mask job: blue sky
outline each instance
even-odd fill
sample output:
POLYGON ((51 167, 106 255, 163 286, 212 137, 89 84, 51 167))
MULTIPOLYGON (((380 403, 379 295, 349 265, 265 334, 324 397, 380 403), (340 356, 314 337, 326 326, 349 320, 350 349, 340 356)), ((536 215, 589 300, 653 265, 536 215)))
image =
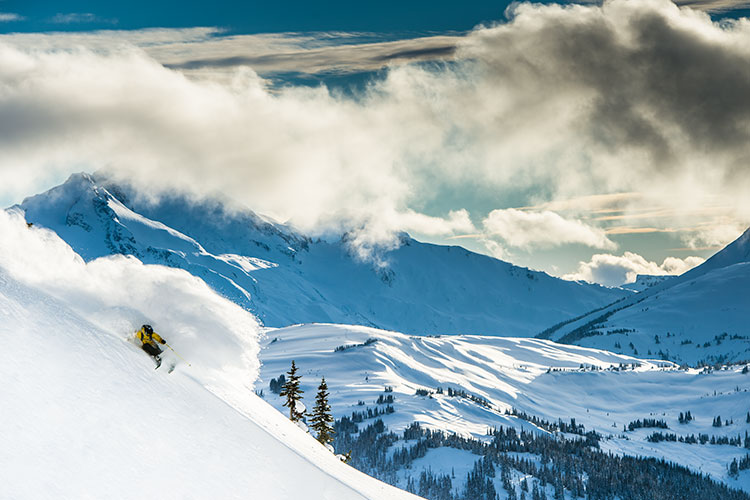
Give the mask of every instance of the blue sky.
POLYGON ((6 205, 60 182, 73 171, 113 168, 142 183, 164 189, 177 178, 198 192, 206 185, 234 196, 252 208, 291 221, 312 232, 361 227, 363 245, 385 241, 397 230, 407 230, 420 239, 462 246, 557 275, 595 281, 632 279, 636 272, 682 272, 739 235, 750 221, 750 210, 740 193, 750 182, 741 167, 749 156, 746 108, 748 80, 734 70, 748 62, 742 48, 748 27, 711 22, 747 16, 747 2, 704 0, 691 3, 697 10, 678 10, 664 0, 613 0, 602 7, 593 4, 567 9, 522 5, 508 10, 508 2, 289 2, 282 4, 247 2, 0 1, 0 45, 9 91, 0 100, 0 113, 5 113, 5 154, 0 156, 0 202, 6 205), (621 45, 632 38, 642 46, 621 45))
MULTIPOLYGON (((24 20, 4 29, 27 31, 107 29, 114 27, 128 30, 155 27, 217 26, 226 28, 229 32, 242 34, 297 31, 361 31, 382 33, 466 31, 481 23, 491 23, 502 19, 504 11, 511 2, 506 0, 488 1, 413 0, 408 2, 389 0, 374 2, 354 2, 342 0, 319 2, 292 0, 284 2, 176 0, 168 1, 133 0, 125 1, 68 0, 64 1, 38 0, 5 0, 0 3, 3 11, 19 14, 24 20)), ((711 12, 715 18, 747 16, 749 12, 747 2, 707 2, 685 2, 695 4, 720 4, 722 9, 711 12)))
MULTIPOLYGON (((139 0, 102 2, 93 0, 70 0, 62 1, 40 0, 3 0, 0 4, 2 11, 19 15, 22 19, 15 23, 0 27, 0 32, 15 31, 31 32, 46 31, 74 31, 104 29, 132 30, 152 27, 181 28, 196 26, 219 26, 234 34, 246 34, 300 31, 335 31, 370 32, 404 36, 410 33, 441 33, 453 31, 467 31, 478 25, 502 21, 506 9, 512 2, 507 0, 491 1, 412 0, 408 2, 389 0, 374 2, 355 2, 340 0, 313 2, 298 0, 283 2, 175 0, 139 0)), ((689 4, 706 5, 715 19, 746 17, 750 12, 748 1, 699 0, 684 2, 689 4)))
POLYGON ((222 26, 234 33, 257 33, 291 31, 371 31, 375 32, 468 30, 479 23, 500 19, 508 2, 424 0, 406 2, 389 0, 374 2, 329 1, 319 2, 292 0, 284 2, 228 1, 205 2, 200 0, 104 2, 88 0, 56 1, 6 1, 2 3, 4 11, 19 13, 27 19, 16 27, 25 31, 36 31, 54 29, 105 29, 114 26, 120 29, 134 29, 157 27, 222 26), (71 17, 65 26, 63 14, 94 14, 76 19, 71 17))

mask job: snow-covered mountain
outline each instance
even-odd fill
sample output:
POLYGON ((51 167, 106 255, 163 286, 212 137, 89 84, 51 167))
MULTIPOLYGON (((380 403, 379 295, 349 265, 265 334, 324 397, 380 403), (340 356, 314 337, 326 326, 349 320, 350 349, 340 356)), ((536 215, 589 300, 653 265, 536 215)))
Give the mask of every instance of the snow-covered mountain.
MULTIPOLYGON (((543 426, 506 413, 514 407, 517 414, 535 416, 550 422, 575 420, 577 424, 600 434, 600 449, 619 455, 665 458, 738 488, 750 490, 750 471, 744 471, 737 477, 728 476, 727 466, 734 458, 741 459, 748 451, 743 437, 750 431, 748 377, 741 366, 715 371, 680 369, 672 362, 641 359, 599 350, 560 344, 540 339, 463 336, 418 337, 358 326, 334 325, 303 325, 269 330, 261 348, 262 374, 256 387, 264 389, 264 398, 281 411, 282 398, 270 391, 269 383, 288 370, 292 359, 299 366, 306 400, 312 400, 322 376, 326 379, 331 395, 331 402, 336 418, 363 415, 361 429, 380 417, 389 430, 399 433, 416 421, 424 427, 486 440, 488 429, 504 426, 549 435, 543 426), (700 434, 739 441, 739 445, 648 441, 655 431, 686 437, 700 434), (622 431, 633 422, 645 419, 662 420, 667 429, 649 427, 622 431), (717 415, 730 424, 716 427, 712 423, 717 415), (693 420, 680 424, 680 414, 690 412, 693 420)), ((455 491, 463 490, 466 476, 478 457, 460 448, 437 447, 391 477, 392 482, 405 488, 410 477, 418 480, 423 470, 452 477, 455 491)), ((400 440, 393 443, 391 451, 414 444, 400 440)), ((493 480, 497 491, 503 492, 499 473, 493 480)), ((524 475, 515 475, 514 484, 521 485, 524 475)))
POLYGON ((288 499, 407 499, 416 497, 377 481, 349 467, 254 394, 252 384, 257 372, 257 324, 251 315, 183 271, 141 264, 133 258, 111 257, 85 264, 60 239, 45 230, 27 229, 22 217, 0 213, 0 364, 2 411, 0 415, 0 465, 1 497, 16 499, 108 498, 115 499, 157 498, 288 499), (169 324, 168 341, 190 364, 170 353, 164 363, 177 363, 174 372, 155 371, 153 363, 140 349, 126 341, 134 319, 152 321, 158 330, 169 324))
POLYGON ((611 350, 637 356, 655 356, 691 364, 702 363, 731 362, 750 360, 750 274, 750 228, 740 237, 699 266, 679 276, 657 283, 630 297, 582 316, 574 321, 559 324, 544 331, 539 337, 569 343, 611 350))
MULTIPOLYGON (((436 498, 447 498, 429 485, 449 488, 453 499, 484 498, 471 493, 486 476, 501 498, 511 498, 509 491, 537 490, 571 499, 576 488, 602 488, 602 474, 610 472, 598 460, 616 460, 607 454, 666 457, 733 487, 749 489, 750 471, 727 475, 728 461, 745 455, 736 444, 651 443, 646 439, 654 429, 619 430, 637 419, 658 417, 683 438, 698 432, 733 441, 750 427, 744 420, 748 398, 742 387, 747 376, 738 368, 709 373, 677 370, 672 363, 646 360, 537 339, 482 336, 414 336, 360 326, 310 325, 262 330, 253 316, 184 270, 144 264, 133 256, 111 255, 86 262, 53 232, 26 224, 20 211, 0 212, 0 369, 4 407, 0 422, 7 431, 0 437, 3 490, 10 498, 153 498, 259 498, 366 499, 415 498, 362 474, 345 465, 277 411, 282 403, 267 384, 287 370, 293 358, 302 370, 307 402, 313 397, 320 376, 328 379, 335 416, 351 416, 349 427, 339 433, 357 445, 355 459, 391 483, 436 498), (173 346, 160 370, 128 339, 141 322, 150 322, 173 346), (497 449, 498 439, 485 434, 497 426, 526 430, 520 441, 504 440, 511 451, 497 449), (572 417, 600 436, 581 436, 576 425, 552 432, 532 415, 552 422, 572 417), (571 459, 580 467, 553 481, 547 479, 553 466, 571 459), (437 446, 439 439, 412 426, 415 422, 427 428, 460 433, 437 446), (540 436, 542 449, 556 448, 555 456, 526 451, 522 446, 541 446, 530 436, 540 436), (694 418, 685 428, 675 421, 678 411, 691 411, 694 418), (728 422, 719 429, 708 423, 715 413, 728 422), (356 432, 353 412, 363 420, 356 432), (581 463, 574 450, 590 458, 581 463), (410 432, 400 438, 387 431, 410 432), (265 403, 254 394, 263 389, 265 403), (513 407, 518 415, 504 414, 513 407)), ((700 498, 749 498, 702 477, 664 464, 635 459, 622 463, 625 471, 640 471, 661 482, 666 474, 702 487, 700 498)))
POLYGON ((386 266, 361 261, 350 249, 345 237, 334 241, 314 240, 226 201, 194 201, 181 196, 161 196, 158 200, 148 199, 128 188, 101 181, 87 174, 76 174, 61 186, 25 200, 20 207, 30 223, 54 230, 86 260, 113 254, 133 255, 144 262, 181 268, 206 281, 215 290, 253 312, 267 326, 279 327, 297 323, 326 322, 358 324, 414 333, 478 333, 494 335, 532 336, 551 324, 577 316, 630 294, 623 290, 566 281, 459 248, 421 243, 403 235, 400 247, 384 255, 386 266))
POLYGON ((628 283, 621 285, 621 288, 638 292, 642 292, 643 290, 671 279, 675 277, 674 275, 644 275, 640 274, 636 276, 636 280, 632 283, 628 283))

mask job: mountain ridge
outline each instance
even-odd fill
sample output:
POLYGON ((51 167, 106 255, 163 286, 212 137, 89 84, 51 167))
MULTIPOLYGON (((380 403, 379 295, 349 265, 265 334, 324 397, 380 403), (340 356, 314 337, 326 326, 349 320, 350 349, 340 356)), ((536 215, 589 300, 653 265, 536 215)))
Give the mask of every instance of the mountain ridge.
POLYGON ((386 267, 357 259, 344 238, 334 241, 316 240, 245 210, 209 200, 197 203, 181 195, 167 195, 154 200, 88 174, 75 174, 65 183, 39 195, 29 197, 20 204, 28 221, 54 230, 86 260, 113 254, 133 255, 146 262, 182 268, 203 279, 222 294, 254 313, 267 326, 283 326, 299 323, 326 322, 359 324, 412 333, 479 333, 497 335, 530 336, 551 323, 573 317, 627 295, 626 291, 567 281, 455 247, 427 244, 402 236, 400 247, 385 254, 386 267))
POLYGON ((694 364, 709 364, 750 360, 750 330, 746 319, 750 309, 747 299, 747 291, 750 286, 750 228, 735 240, 700 265, 678 276, 666 279, 612 304, 580 316, 574 320, 558 324, 540 333, 536 337, 635 355, 646 353, 679 362, 694 364))

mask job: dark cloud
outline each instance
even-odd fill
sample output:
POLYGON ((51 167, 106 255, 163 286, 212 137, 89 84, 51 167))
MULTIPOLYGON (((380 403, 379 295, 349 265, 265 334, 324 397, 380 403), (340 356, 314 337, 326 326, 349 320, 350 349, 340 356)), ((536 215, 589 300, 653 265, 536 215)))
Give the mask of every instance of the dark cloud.
POLYGON ((196 70, 212 68, 231 68, 241 66, 249 66, 262 73, 269 74, 296 68, 300 71, 309 73, 328 72, 334 69, 345 72, 356 72, 364 70, 375 70, 393 61, 404 62, 451 58, 456 51, 456 43, 434 42, 431 38, 400 41, 398 50, 393 50, 393 42, 357 45, 335 46, 310 50, 289 51, 260 55, 239 55, 224 57, 193 59, 165 64, 167 68, 182 70, 196 70))
POLYGON ((463 55, 476 58, 486 64, 501 86, 512 86, 514 92, 523 95, 523 86, 550 95, 538 97, 542 101, 570 98, 583 104, 576 117, 587 129, 585 134, 593 143, 614 153, 631 148, 648 154, 653 164, 662 168, 678 166, 687 151, 715 152, 719 156, 731 155, 736 162, 747 162, 750 139, 750 45, 746 26, 720 27, 694 13, 680 13, 673 5, 662 2, 641 2, 631 9, 617 1, 599 7, 521 7, 512 23, 485 30, 472 39, 463 55))
POLYGON ((704 10, 708 12, 720 13, 745 10, 750 9, 750 3, 746 0, 680 0, 675 3, 682 6, 687 6, 696 9, 704 10))
POLYGON ((402 60, 438 58, 444 58, 453 56, 456 49, 456 45, 445 45, 435 47, 408 49, 378 56, 372 59, 379 61, 388 62, 394 60, 402 60))

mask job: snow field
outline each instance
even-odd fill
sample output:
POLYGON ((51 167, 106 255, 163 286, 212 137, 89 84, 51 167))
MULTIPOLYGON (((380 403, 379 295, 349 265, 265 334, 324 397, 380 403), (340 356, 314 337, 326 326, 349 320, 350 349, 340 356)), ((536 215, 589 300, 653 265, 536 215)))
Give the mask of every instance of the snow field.
MULTIPOLYGON (((374 404, 380 395, 393 395, 395 412, 381 417, 390 429, 398 432, 414 421, 430 428, 482 438, 489 427, 508 426, 546 432, 523 420, 503 413, 512 407, 552 422, 576 418, 576 422, 603 435, 606 448, 616 453, 661 457, 709 474, 736 487, 750 489, 750 472, 743 472, 738 480, 727 477, 726 466, 733 458, 744 456, 747 450, 733 446, 646 442, 646 437, 655 431, 686 435, 704 433, 715 436, 742 437, 750 428, 745 416, 750 409, 750 375, 743 375, 739 366, 706 374, 694 368, 686 371, 669 362, 638 359, 601 350, 558 344, 546 340, 469 336, 416 337, 364 327, 339 325, 299 325, 287 328, 267 330, 261 351, 261 377, 256 386, 264 391, 266 400, 279 409, 283 400, 268 390, 268 381, 287 371, 293 358, 299 367, 306 398, 312 398, 322 375, 328 383, 335 417, 386 405, 374 404), (644 417, 667 421, 670 429, 643 429, 623 433, 623 426, 644 417), (462 397, 446 395, 448 386, 488 400, 490 409, 462 397), (678 414, 689 410, 696 419, 685 426, 678 423, 678 414), (711 424, 716 414, 735 423, 716 429, 711 424), (417 388, 431 391, 431 396, 417 396, 417 388), (621 364, 639 367, 620 371, 621 364), (437 386, 445 389, 443 394, 435 393, 437 386), (394 392, 384 393, 385 387, 392 387, 394 392), (335 351, 339 345, 352 347, 335 351), (591 372, 591 365, 601 370, 591 372)), ((433 463, 433 471, 440 472, 433 463)))

